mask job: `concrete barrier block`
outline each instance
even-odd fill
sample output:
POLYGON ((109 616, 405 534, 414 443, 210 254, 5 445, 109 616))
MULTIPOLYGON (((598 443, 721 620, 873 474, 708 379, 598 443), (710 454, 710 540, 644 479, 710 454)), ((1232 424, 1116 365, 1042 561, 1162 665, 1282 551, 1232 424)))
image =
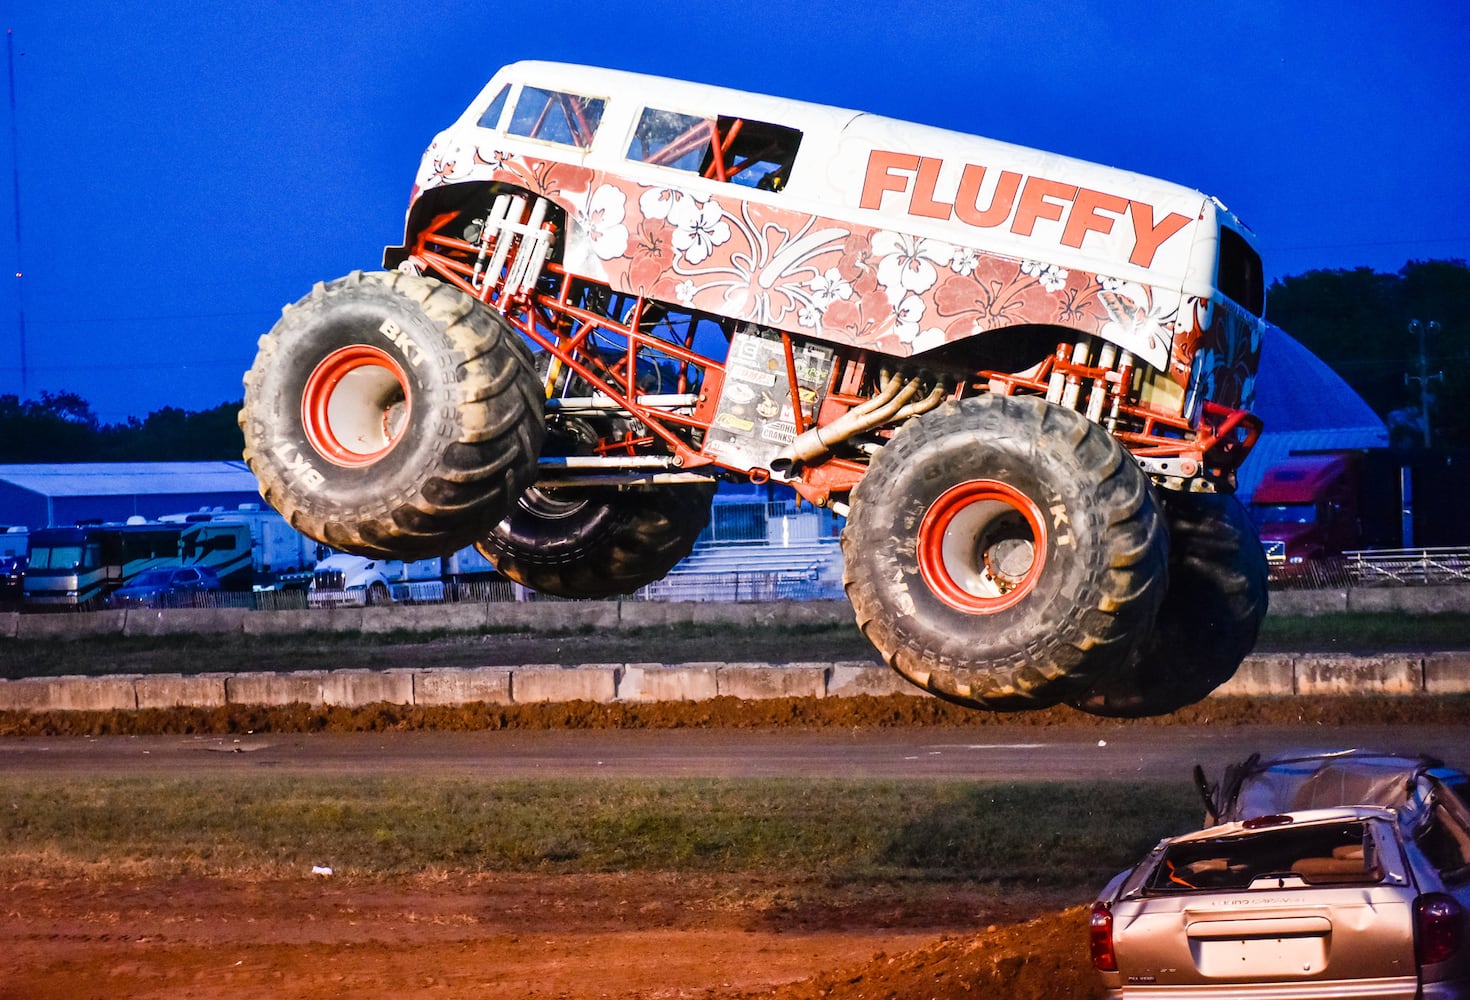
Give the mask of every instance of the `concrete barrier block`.
POLYGON ((1329 694, 1346 695, 1369 693, 1380 694, 1416 694, 1423 691, 1424 685, 1422 660, 1418 657, 1392 656, 1311 655, 1296 657, 1296 694, 1301 695, 1329 694))
POLYGON ((126 611, 122 634, 130 636, 143 635, 210 634, 242 633, 245 629, 245 618, 255 612, 242 608, 130 609, 126 611))
POLYGON ((16 638, 20 614, 12 611, 13 612, 0 612, 0 638, 16 638))
POLYGON ((277 706, 298 703, 320 705, 324 703, 323 692, 324 674, 316 670, 287 673, 257 673, 232 675, 226 679, 227 702, 234 704, 277 706))
POLYGON ((1230 681, 1216 689, 1213 694, 1219 696, 1284 696, 1295 694, 1296 675, 1294 657, 1287 655, 1251 655, 1246 658, 1230 681))
POLYGON ((19 639, 70 639, 89 636, 118 635, 122 634, 126 613, 123 609, 105 609, 97 611, 83 612, 28 613, 19 615, 15 635, 19 639))
POLYGON ((82 677, 78 675, 8 681, 0 685, 0 708, 12 711, 130 711, 137 708, 133 676, 82 677))
POLYGON ((1470 694, 1470 651, 1428 653, 1423 660, 1425 692, 1432 695, 1470 694))
POLYGON ((691 701, 713 698, 719 694, 718 668, 711 666, 665 666, 661 664, 628 664, 620 673, 617 691, 618 700, 635 702, 691 701))
POLYGON ((487 606, 486 626, 494 628, 505 628, 573 631, 585 628, 609 630, 618 628, 618 603, 609 601, 528 601, 493 603, 487 606))
POLYGON ((719 694, 749 700, 790 697, 824 697, 826 692, 826 668, 813 666, 769 666, 754 664, 732 664, 718 669, 719 694))
POLYGON ((761 627, 787 626, 808 624, 821 625, 853 621, 853 613, 847 601, 694 602, 653 602, 624 602, 621 606, 620 624, 625 628, 660 626, 674 624, 731 624, 761 627))
POLYGON ((867 663, 841 662, 832 665, 827 682, 826 697, 851 697, 865 695, 880 697, 897 694, 932 697, 927 691, 912 684, 891 668, 867 663))
POLYGON ((322 677, 322 700, 324 704, 347 707, 359 707, 380 703, 403 705, 412 704, 414 695, 412 673, 407 671, 338 670, 329 672, 322 677))
POLYGON ((514 703, 563 702, 580 700, 606 703, 617 698, 617 682, 620 665, 588 665, 572 668, 549 665, 530 665, 511 670, 511 694, 514 703))
POLYGON ((743 606, 746 612, 743 620, 756 626, 773 625, 789 626, 845 624, 857 628, 852 607, 847 600, 814 600, 810 601, 787 601, 755 602, 743 606))
POLYGON ((1348 590, 1286 590, 1272 591, 1269 596, 1268 615, 1285 616, 1311 616, 1348 611, 1348 590))
POLYGON ((275 635, 282 634, 295 634, 312 631, 322 627, 324 619, 318 618, 316 611, 294 610, 270 610, 256 611, 245 619, 242 627, 245 634, 275 635))
POLYGON ((658 627, 680 624, 688 624, 696 621, 697 609, 703 605, 695 602, 629 601, 620 603, 618 625, 624 629, 658 627))
POLYGON ((1348 610, 1355 612, 1400 613, 1419 615, 1470 611, 1470 587, 1447 585, 1425 586, 1393 586, 1356 588, 1348 592, 1348 610))
POLYGON ((479 702, 495 704, 511 704, 511 669, 486 667, 462 669, 438 669, 419 672, 413 675, 413 696, 415 705, 457 705, 479 702))
POLYGON ((488 624, 487 604, 476 602, 463 603, 402 605, 368 608, 362 610, 362 632, 377 633, 401 630, 429 632, 441 630, 478 631, 488 624))
POLYGON ((48 683, 45 679, 20 679, 16 680, 0 680, 0 711, 23 712, 44 710, 41 706, 47 704, 50 698, 48 683))
POLYGON ((184 675, 173 674, 141 675, 133 681, 138 709, 186 707, 222 707, 227 703, 226 692, 226 675, 218 674, 184 675))

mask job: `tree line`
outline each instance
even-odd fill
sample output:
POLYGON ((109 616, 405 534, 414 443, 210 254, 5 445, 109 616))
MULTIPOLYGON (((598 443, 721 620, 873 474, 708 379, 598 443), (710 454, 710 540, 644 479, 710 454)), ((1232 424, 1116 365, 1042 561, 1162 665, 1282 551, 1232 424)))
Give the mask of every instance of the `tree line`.
POLYGON ((236 422, 241 402, 225 403, 208 410, 193 412, 167 406, 141 420, 133 416, 118 424, 102 424, 88 402, 73 392, 41 392, 38 399, 21 400, 14 394, 0 395, 0 463, 125 462, 239 460, 243 451, 243 436, 236 422))
POLYGON ((1410 261, 1396 274, 1384 274, 1365 267, 1351 270, 1318 270, 1273 282, 1267 293, 1267 316, 1335 370, 1388 425, 1394 444, 1422 445, 1420 370, 1420 338, 1410 331, 1410 321, 1417 320, 1425 331, 1423 367, 1429 376, 1430 424, 1434 447, 1470 447, 1470 327, 1470 269, 1463 260, 1410 261), (1439 324, 1436 332, 1428 333, 1430 322, 1439 324))
MULTIPOLYGON (((1343 377, 1388 424, 1395 443, 1420 444, 1420 339, 1409 331, 1410 320, 1419 320, 1425 332, 1423 368, 1430 376, 1430 422, 1435 446, 1470 447, 1470 269, 1463 260, 1411 261, 1393 275, 1366 268, 1315 271, 1274 281, 1268 292, 1267 315, 1343 377)), ((170 406, 119 424, 102 424, 87 401, 72 392, 42 392, 39 399, 20 400, 16 395, 0 395, 0 463, 235 460, 241 457, 244 438, 237 424, 239 400, 194 413, 170 406)))

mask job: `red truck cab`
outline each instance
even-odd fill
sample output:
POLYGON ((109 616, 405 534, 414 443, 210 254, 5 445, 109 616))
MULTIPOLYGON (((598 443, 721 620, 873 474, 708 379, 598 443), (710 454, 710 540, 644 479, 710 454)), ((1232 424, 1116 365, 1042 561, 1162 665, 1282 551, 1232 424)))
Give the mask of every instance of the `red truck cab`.
POLYGON ((1337 555, 1362 544, 1359 505, 1360 460, 1354 452, 1293 456, 1268 470, 1251 498, 1250 508, 1270 565, 1274 567, 1296 565, 1308 560, 1337 555))

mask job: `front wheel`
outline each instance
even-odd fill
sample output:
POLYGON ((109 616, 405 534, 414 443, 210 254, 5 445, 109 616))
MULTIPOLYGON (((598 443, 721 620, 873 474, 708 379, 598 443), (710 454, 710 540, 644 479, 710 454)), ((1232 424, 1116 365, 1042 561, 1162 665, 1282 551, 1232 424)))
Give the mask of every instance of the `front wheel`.
POLYGON ((413 559, 443 555, 473 543, 502 519, 533 480, 545 430, 540 389, 527 348, 503 317, 451 286, 407 273, 355 273, 315 288, 310 295, 289 308, 260 343, 257 358, 245 378, 245 401, 239 417, 245 440, 245 455, 265 497, 297 530, 333 548, 373 557, 413 559))
POLYGON ((1131 457, 1109 434, 1080 415, 1035 398, 988 395, 946 404, 903 425, 873 461, 853 493, 849 520, 842 538, 846 589, 862 630, 891 666, 912 682, 947 700, 978 708, 1007 711, 1044 707, 1084 693, 1098 677, 1124 661, 1151 627, 1165 587, 1167 543, 1150 484, 1131 457))
POLYGON ((562 598, 593 599, 628 594, 667 575, 691 550, 709 521, 714 485, 704 483, 670 487, 529 489, 519 500, 514 511, 476 546, 504 576, 533 590, 562 598))

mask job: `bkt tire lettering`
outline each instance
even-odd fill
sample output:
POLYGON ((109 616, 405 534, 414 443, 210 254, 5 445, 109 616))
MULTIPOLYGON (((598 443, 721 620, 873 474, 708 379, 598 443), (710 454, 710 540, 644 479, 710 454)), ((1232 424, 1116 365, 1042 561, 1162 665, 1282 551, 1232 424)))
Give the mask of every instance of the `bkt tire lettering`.
POLYGON ((405 332, 395 323, 391 320, 384 320, 380 327, 378 332, 403 352, 405 358, 411 366, 418 367, 425 356, 423 349, 405 332))
POLYGON ((273 453, 282 463, 287 474, 309 488, 319 488, 325 481, 324 476, 313 467, 305 456, 289 442, 283 442, 273 447, 273 453))

